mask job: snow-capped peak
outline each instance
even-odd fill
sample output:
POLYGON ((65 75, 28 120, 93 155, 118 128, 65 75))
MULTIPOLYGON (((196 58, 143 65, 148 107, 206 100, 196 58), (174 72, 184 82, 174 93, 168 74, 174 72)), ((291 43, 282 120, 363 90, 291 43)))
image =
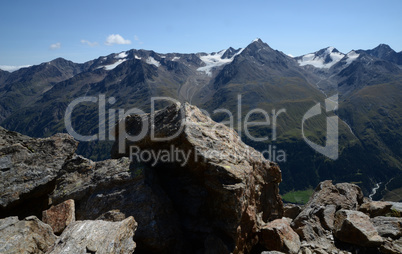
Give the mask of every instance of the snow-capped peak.
POLYGON ((354 61, 359 57, 359 54, 357 53, 353 50, 351 51, 345 56, 345 60, 348 65, 352 63, 354 61))
POLYGON ((212 76, 212 69, 232 62, 237 55, 241 54, 244 49, 243 47, 242 49, 238 50, 238 52, 231 57, 229 58, 224 58, 225 52, 228 50, 222 50, 218 52, 214 52, 210 54, 200 56, 200 58, 206 65, 197 69, 197 71, 201 71, 205 72, 208 76, 212 76))
POLYGON ((341 60, 345 55, 337 50, 333 47, 329 47, 325 49, 323 49, 314 53, 307 54, 299 58, 298 62, 300 66, 311 65, 317 68, 323 68, 327 69, 331 67, 341 60))

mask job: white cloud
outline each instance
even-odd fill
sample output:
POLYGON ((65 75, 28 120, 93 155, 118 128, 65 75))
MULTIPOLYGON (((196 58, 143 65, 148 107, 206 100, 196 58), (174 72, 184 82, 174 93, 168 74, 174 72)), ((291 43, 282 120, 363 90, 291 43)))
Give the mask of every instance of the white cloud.
POLYGON ((124 39, 121 35, 117 34, 112 34, 108 36, 105 42, 106 45, 110 46, 114 44, 131 44, 131 41, 129 40, 124 39))
POLYGON ((0 65, 0 69, 5 71, 12 72, 18 70, 22 68, 30 67, 31 65, 15 66, 0 65))
POLYGON ((61 43, 59 42, 55 43, 50 45, 50 49, 52 49, 52 50, 61 48, 61 43))
POLYGON ((98 42, 91 42, 87 40, 82 39, 81 42, 82 44, 86 44, 91 47, 97 46, 98 44, 98 42))

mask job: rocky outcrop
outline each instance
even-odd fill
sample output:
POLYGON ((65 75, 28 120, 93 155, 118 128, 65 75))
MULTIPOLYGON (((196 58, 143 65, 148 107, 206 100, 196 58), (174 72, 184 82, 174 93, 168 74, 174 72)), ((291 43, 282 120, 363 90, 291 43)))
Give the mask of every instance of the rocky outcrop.
POLYGON ((261 228, 261 237, 260 244, 270 250, 283 251, 283 252, 293 254, 298 252, 300 248, 300 240, 298 234, 293 231, 286 219, 276 219, 261 228))
POLYGON ((55 242, 57 238, 57 236, 53 234, 52 230, 50 226, 42 222, 36 216, 31 216, 19 221, 18 217, 8 217, 0 220, 0 253, 26 253, 39 254, 46 253, 55 242))
POLYGON ((52 227, 54 233, 60 235, 66 227, 70 224, 75 221, 75 207, 74 200, 70 199, 63 202, 55 206, 52 206, 50 209, 43 211, 42 216, 42 221, 52 227))
POLYGON ((324 181, 319 184, 309 201, 301 213, 296 217, 292 223, 292 227, 299 235, 301 239, 315 246, 325 249, 329 249, 333 248, 334 244, 332 233, 334 227, 335 215, 336 211, 340 209, 347 209, 356 210, 363 201, 363 194, 361 190, 357 185, 344 183, 333 185, 331 181, 324 181))
POLYGON ((262 155, 243 143, 235 131, 221 124, 214 122, 197 108, 186 103, 182 105, 178 103, 157 112, 153 115, 140 116, 136 115, 128 116, 125 120, 127 124, 120 123, 116 133, 117 140, 112 151, 112 157, 117 158, 130 155, 136 163, 134 169, 146 166, 153 169, 155 180, 159 182, 162 189, 171 201, 178 215, 181 230, 189 252, 199 251, 197 246, 203 246, 206 238, 210 236, 221 240, 226 245, 230 252, 239 253, 251 251, 252 247, 258 242, 257 232, 260 219, 267 221, 282 217, 282 203, 278 190, 278 186, 281 180, 281 173, 277 165, 264 159, 262 155), (133 142, 124 133, 125 129, 131 137, 145 132, 141 139, 133 142), (162 143, 155 139, 165 139, 162 143), (165 157, 157 157, 158 154, 165 157))
POLYGON ((88 253, 111 254, 118 254, 133 253, 137 244, 133 241, 133 236, 137 226, 137 224, 133 217, 129 217, 121 222, 95 221, 77 221, 71 224, 65 229, 63 233, 49 252, 49 254, 68 253, 88 253))
POLYGON ((66 160, 74 154, 78 143, 70 136, 66 134, 57 134, 49 138, 37 139, 28 137, 14 132, 8 131, 0 127, 0 217, 4 217, 12 215, 17 215, 21 218, 31 215, 36 215, 40 217, 42 211, 48 208, 48 200, 47 195, 54 189, 55 179, 58 173, 66 160), (25 208, 29 206, 29 211, 25 208))
POLYGON ((50 200, 55 204, 67 199, 75 199, 76 220, 92 220, 100 218, 107 218, 107 213, 113 209, 118 209, 121 217, 132 216, 140 223, 134 237, 140 248, 148 252, 164 253, 172 249, 180 249, 182 244, 178 221, 178 216, 170 200, 160 186, 153 181, 154 176, 153 169, 145 166, 134 166, 128 158, 124 158, 95 162, 80 156, 75 156, 66 162, 62 169, 54 191, 50 196, 50 200))

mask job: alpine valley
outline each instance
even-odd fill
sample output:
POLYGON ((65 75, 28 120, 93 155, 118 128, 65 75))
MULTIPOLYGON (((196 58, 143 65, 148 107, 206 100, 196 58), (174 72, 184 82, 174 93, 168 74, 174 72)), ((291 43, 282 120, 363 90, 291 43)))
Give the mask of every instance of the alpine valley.
MULTIPOLYGON (((366 195, 372 194, 373 199, 402 200, 402 52, 397 53, 387 45, 382 44, 371 50, 354 50, 343 53, 331 46, 299 57, 292 57, 272 48, 257 38, 244 48, 229 48, 218 52, 185 54, 175 53, 162 54, 152 51, 135 49, 105 56, 80 64, 59 58, 52 61, 10 72, 0 70, 0 125, 4 128, 34 137, 48 137, 56 133, 67 132, 64 119, 67 106, 77 98, 85 96, 105 97, 106 126, 111 127, 108 121, 111 111, 115 112, 113 123, 117 120, 118 110, 137 108, 147 113, 151 112, 151 97, 169 97, 181 102, 188 102, 208 112, 213 120, 226 123, 232 122, 245 143, 262 152, 269 159, 278 163, 282 171, 283 180, 280 187, 282 194, 314 188, 321 181, 330 179, 336 182, 349 182, 358 184, 366 195), (303 130, 306 139, 322 146, 326 145, 327 117, 338 117, 339 150, 337 159, 333 160, 315 151, 304 141, 303 130), (322 113, 303 122, 303 115, 320 102, 322 113), (326 111, 326 99, 338 95, 338 104, 334 111, 326 111), (267 123, 244 128, 245 120, 267 123), (257 142, 249 136, 267 139, 257 142), (270 118, 268 122, 262 111, 268 112, 270 118), (262 109, 250 114, 252 109, 262 109), (232 118, 227 112, 234 114, 232 118)), ((75 131, 82 135, 91 135, 99 133, 99 103, 88 102, 77 105, 72 113, 72 125, 75 131)), ((95 161, 109 158, 113 141, 80 142, 77 152, 95 161)), ((156 105, 159 109, 167 105, 167 101, 158 100, 156 105)))

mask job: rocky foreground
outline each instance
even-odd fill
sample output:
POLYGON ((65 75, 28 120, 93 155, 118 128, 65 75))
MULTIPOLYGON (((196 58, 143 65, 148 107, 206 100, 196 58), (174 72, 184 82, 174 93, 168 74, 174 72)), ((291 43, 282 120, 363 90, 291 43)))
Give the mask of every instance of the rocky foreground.
POLYGON ((130 135, 137 134, 144 125, 149 129, 141 140, 133 142, 126 139, 117 140, 110 160, 95 162, 75 154, 77 142, 68 134, 58 134, 49 138, 35 139, 0 128, 0 253, 134 253, 223 253, 402 253, 402 210, 400 204, 371 201, 364 197, 359 187, 353 184, 341 183, 334 185, 329 181, 321 182, 307 204, 303 207, 282 204, 278 187, 282 177, 278 165, 263 158, 261 154, 242 142, 235 131, 222 125, 218 125, 196 108, 188 104, 174 104, 156 113, 154 120, 133 116, 127 117, 125 128, 130 135), (138 161, 130 152, 133 146, 139 156, 141 150, 153 154, 182 151, 185 160, 170 160, 168 155, 159 160, 138 161), (177 132, 174 138, 159 143, 151 137, 151 127, 156 137, 168 137, 177 132))

